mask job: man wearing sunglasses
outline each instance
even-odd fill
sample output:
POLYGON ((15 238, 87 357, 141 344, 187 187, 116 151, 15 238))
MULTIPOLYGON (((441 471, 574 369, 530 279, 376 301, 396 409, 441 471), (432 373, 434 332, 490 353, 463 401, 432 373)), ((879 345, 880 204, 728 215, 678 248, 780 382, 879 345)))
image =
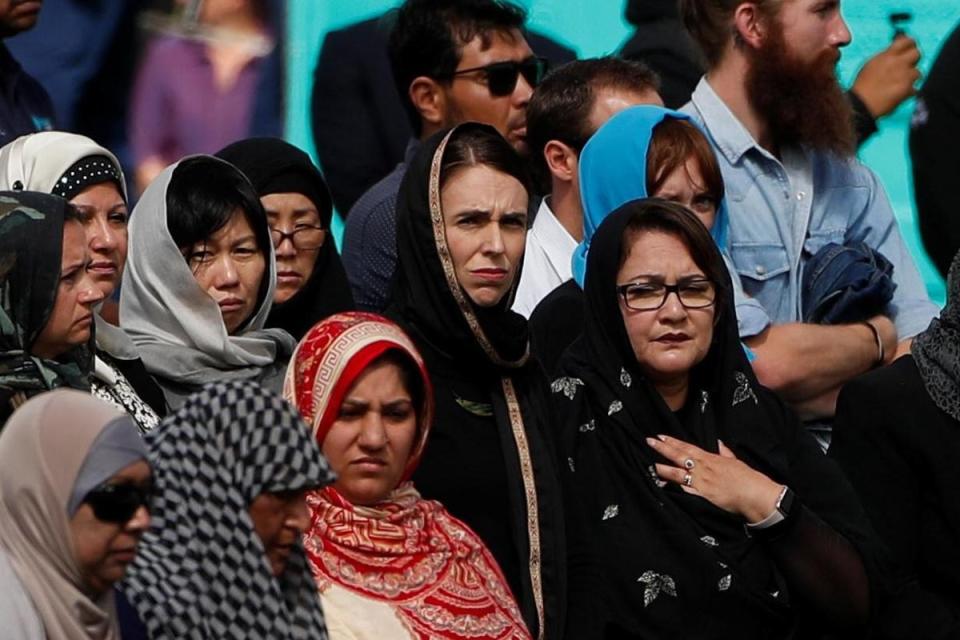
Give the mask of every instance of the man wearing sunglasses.
MULTIPOLYGON (((389 53, 395 81, 417 139, 422 140, 443 129, 467 121, 477 121, 492 125, 520 152, 526 154, 526 109, 534 89, 546 73, 547 63, 532 52, 523 33, 525 12, 515 5, 497 0, 406 0, 398 10, 390 41, 389 53)), ((364 310, 382 311, 385 306, 396 261, 395 234, 395 201, 407 162, 416 151, 416 144, 410 144, 404 162, 364 194, 349 212, 344 237, 343 261, 357 305, 364 310)))

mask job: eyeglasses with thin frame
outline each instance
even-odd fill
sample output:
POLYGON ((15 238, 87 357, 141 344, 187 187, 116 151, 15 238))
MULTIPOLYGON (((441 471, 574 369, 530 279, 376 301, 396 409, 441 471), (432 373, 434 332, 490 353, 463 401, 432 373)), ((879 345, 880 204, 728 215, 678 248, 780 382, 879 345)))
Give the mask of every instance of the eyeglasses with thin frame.
POLYGON ((119 524, 125 524, 131 520, 141 506, 150 509, 154 491, 152 486, 143 487, 128 483, 115 484, 104 483, 90 491, 82 501, 90 505, 96 518, 104 522, 119 524))
POLYGON ((284 240, 289 239, 296 250, 315 250, 321 247, 325 239, 325 231, 321 226, 311 225, 298 225, 293 231, 287 232, 281 229, 271 227, 270 232, 271 238, 275 249, 280 247, 284 240))
POLYGON ((489 93, 495 97, 503 97, 512 94, 516 87, 518 76, 522 75, 531 88, 537 87, 543 79, 549 67, 548 61, 544 58, 532 56, 521 61, 503 61, 482 66, 459 70, 452 73, 451 77, 472 73, 482 72, 485 76, 489 93))
POLYGON ((683 306, 688 309, 697 309, 709 307, 714 304, 716 296, 716 288, 710 280, 702 278, 684 280, 672 285, 655 282, 635 282, 618 285, 616 290, 628 308, 638 311, 651 311, 659 309, 666 303, 667 298, 670 293, 675 293, 683 306))

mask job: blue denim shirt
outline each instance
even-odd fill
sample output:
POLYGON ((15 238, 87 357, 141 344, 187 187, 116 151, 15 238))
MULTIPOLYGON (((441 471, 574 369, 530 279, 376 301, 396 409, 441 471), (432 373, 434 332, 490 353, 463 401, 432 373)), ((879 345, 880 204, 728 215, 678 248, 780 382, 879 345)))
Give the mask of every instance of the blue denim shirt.
POLYGON ((802 276, 805 263, 828 243, 846 244, 864 242, 885 256, 894 266, 893 279, 897 286, 886 313, 896 325, 899 340, 910 338, 925 329, 939 310, 929 298, 918 271, 901 236, 890 203, 875 174, 855 158, 844 159, 831 154, 801 149, 785 149, 780 160, 761 147, 723 102, 703 77, 683 110, 703 125, 716 151, 724 180, 729 211, 728 257, 738 277, 733 277, 740 337, 758 336, 768 325, 802 321, 802 276))

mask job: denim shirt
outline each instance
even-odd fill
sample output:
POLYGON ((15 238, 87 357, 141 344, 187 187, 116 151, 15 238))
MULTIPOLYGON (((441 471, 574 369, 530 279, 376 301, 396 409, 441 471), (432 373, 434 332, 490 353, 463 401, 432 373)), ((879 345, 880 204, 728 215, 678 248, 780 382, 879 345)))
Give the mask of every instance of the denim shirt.
POLYGON ((702 77, 688 104, 681 109, 704 126, 718 155, 729 209, 728 266, 733 265, 733 282, 740 337, 758 336, 768 325, 802 321, 802 276, 806 262, 828 243, 847 244, 864 242, 885 256, 894 265, 893 278, 897 289, 885 312, 895 324, 900 341, 924 330, 939 310, 929 298, 918 271, 901 236, 888 198, 874 173, 855 158, 844 159, 835 155, 801 148, 785 149, 780 160, 761 147, 702 77))

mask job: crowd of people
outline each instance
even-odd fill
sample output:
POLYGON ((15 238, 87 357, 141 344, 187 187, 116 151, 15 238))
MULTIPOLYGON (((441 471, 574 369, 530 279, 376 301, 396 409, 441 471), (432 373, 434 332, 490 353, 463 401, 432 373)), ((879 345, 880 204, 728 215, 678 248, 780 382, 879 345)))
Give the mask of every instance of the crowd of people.
MULTIPOLYGON (((949 457, 960 441, 960 253, 954 258, 942 311, 928 298, 882 185, 854 153, 874 119, 893 109, 862 82, 846 93, 836 80, 835 63, 851 36, 837 3, 818 0, 681 0, 662 4, 688 64, 680 77, 644 58, 640 30, 627 56, 564 61, 565 50, 525 29, 526 12, 505 0, 406 0, 386 18, 350 27, 386 41, 389 68, 411 131, 400 163, 362 188, 345 167, 322 174, 305 152, 277 137, 226 138, 214 154, 168 145, 137 170, 139 198, 131 196, 119 156, 84 134, 52 130, 29 113, 43 89, 32 81, 3 96, 0 160, 0 598, 0 635, 13 640, 310 639, 695 639, 960 638, 960 513, 951 492, 960 482, 949 457), (349 203, 341 259, 330 222, 349 203)), ((902 36, 882 55, 915 70, 915 43, 902 36)), ((0 23, 30 26, 25 3, 0 3, 0 23)), ((351 157, 383 162, 374 143, 350 149, 351 157)), ((639 25, 648 14, 632 1, 629 13, 639 25)), ((329 108, 318 85, 314 114, 329 108)))

